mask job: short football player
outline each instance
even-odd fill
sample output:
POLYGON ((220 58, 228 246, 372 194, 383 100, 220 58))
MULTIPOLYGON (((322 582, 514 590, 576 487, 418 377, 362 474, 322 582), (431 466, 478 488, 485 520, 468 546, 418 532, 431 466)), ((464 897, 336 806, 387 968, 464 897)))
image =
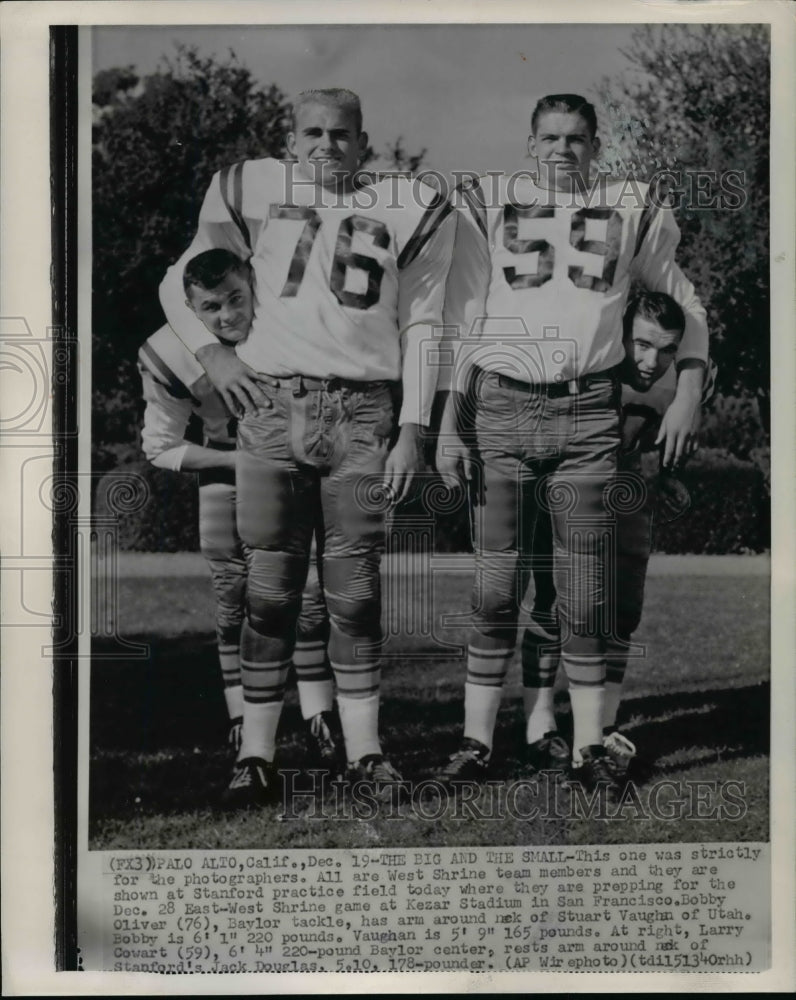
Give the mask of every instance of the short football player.
MULTIPOLYGON (((140 347, 138 363, 146 403, 142 433, 143 451, 155 467, 198 473, 200 549, 210 568, 216 603, 216 632, 225 699, 230 723, 230 742, 239 750, 243 711, 240 657, 241 629, 244 619, 247 580, 246 549, 236 528, 235 441, 237 423, 197 362, 169 326, 163 326, 140 347), (202 423, 203 445, 191 443, 184 438, 192 415, 202 423)), ((304 591, 294 656, 302 714, 307 723, 310 746, 319 764, 332 767, 335 755, 332 718, 333 697, 332 680, 325 654, 328 620, 314 561, 304 591)), ((214 250, 197 255, 186 265, 184 283, 186 300, 212 335, 227 344, 238 343, 247 336, 254 307, 249 264, 226 250, 214 250)), ((250 642, 256 659, 258 655, 256 637, 250 642)))
POLYGON ((324 592, 331 623, 329 648, 351 781, 368 785, 378 800, 402 793, 403 779, 383 752, 378 726, 381 634, 380 562, 388 503, 406 496, 417 467, 419 430, 428 423, 438 376, 426 349, 442 319, 444 288, 455 230, 451 207, 442 195, 407 178, 359 179, 358 167, 367 144, 359 98, 348 90, 308 90, 296 99, 287 144, 290 160, 257 159, 235 164, 215 175, 204 199, 194 242, 164 278, 160 297, 169 323, 192 350, 227 403, 239 412, 238 525, 241 537, 252 551, 243 657, 244 717, 242 746, 230 786, 230 801, 270 802, 277 791, 272 751, 315 524, 322 523, 324 592), (212 339, 184 305, 181 284, 185 262, 199 251, 222 246, 251 261, 258 301, 249 337, 232 350, 212 339), (265 663, 255 672, 248 670, 247 633, 266 645, 265 663), (403 391, 400 412, 393 412, 397 387, 403 391))
POLYGON ((574 729, 573 770, 586 788, 611 778, 602 739, 606 662, 606 542, 611 516, 602 499, 617 473, 620 389, 619 366, 623 359, 621 320, 632 280, 675 297, 686 313, 686 329, 678 350, 678 388, 660 426, 666 464, 680 461, 694 446, 708 338, 704 311, 692 286, 673 260, 679 235, 671 210, 656 203, 647 184, 601 178, 592 184, 591 168, 600 146, 594 107, 579 95, 559 94, 541 98, 533 111, 528 149, 538 164, 538 174, 504 177, 483 186, 476 178, 461 187, 456 243, 447 291, 446 326, 457 331, 455 380, 444 407, 437 452, 437 467, 449 484, 474 476, 476 575, 466 677, 463 743, 439 774, 447 782, 476 780, 487 772, 504 680, 516 645, 519 604, 524 588, 521 556, 528 548, 543 482, 552 508, 554 574, 561 631, 561 658, 569 683, 574 729), (470 416, 474 438, 466 444, 461 435, 470 416))

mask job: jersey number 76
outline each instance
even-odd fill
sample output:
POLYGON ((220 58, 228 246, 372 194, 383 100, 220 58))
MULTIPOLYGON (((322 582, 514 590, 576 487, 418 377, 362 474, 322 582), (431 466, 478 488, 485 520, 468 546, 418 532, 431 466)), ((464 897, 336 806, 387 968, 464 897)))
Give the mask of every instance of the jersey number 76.
MULTIPOLYGON (((389 246, 390 237, 385 225, 379 221, 355 214, 342 218, 339 224, 329 282, 330 288, 342 306, 363 310, 368 309, 379 301, 381 283, 384 270, 376 259, 360 253, 352 252, 351 245, 354 231, 371 235, 374 246, 385 248, 389 246), (345 289, 346 273, 349 268, 355 268, 367 273, 367 292, 357 293, 345 289)), ((281 298, 294 298, 299 291, 314 242, 323 223, 317 212, 309 206, 282 206, 271 204, 269 214, 270 219, 284 219, 304 221, 289 267, 287 278, 280 294, 281 298)))

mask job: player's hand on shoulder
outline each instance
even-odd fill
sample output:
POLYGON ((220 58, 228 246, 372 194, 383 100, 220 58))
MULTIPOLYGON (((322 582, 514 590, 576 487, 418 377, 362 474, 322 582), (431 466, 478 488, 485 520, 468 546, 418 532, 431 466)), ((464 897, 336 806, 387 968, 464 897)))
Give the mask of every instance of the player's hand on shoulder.
POLYGON ((389 453, 386 461, 384 477, 384 487, 393 505, 406 498, 415 475, 422 465, 422 459, 420 451, 420 429, 418 424, 406 423, 401 426, 397 442, 389 453))
POLYGON ((256 372, 239 359, 234 349, 221 344, 211 344, 198 349, 196 356, 204 368, 211 383, 221 396, 230 412, 237 417, 245 413, 251 415, 262 409, 270 409, 272 403, 259 387, 258 382, 268 382, 267 377, 256 372))

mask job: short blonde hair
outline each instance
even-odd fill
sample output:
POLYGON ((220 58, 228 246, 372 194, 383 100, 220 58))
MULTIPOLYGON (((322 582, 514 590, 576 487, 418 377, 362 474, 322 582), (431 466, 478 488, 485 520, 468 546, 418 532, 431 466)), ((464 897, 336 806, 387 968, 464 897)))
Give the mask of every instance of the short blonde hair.
POLYGON ((329 88, 325 89, 312 89, 300 92, 293 104, 292 119, 292 128, 295 132, 299 112, 306 104, 319 103, 329 105, 337 108, 353 116, 357 134, 361 134, 363 121, 360 98, 357 94, 350 90, 342 88, 329 88))

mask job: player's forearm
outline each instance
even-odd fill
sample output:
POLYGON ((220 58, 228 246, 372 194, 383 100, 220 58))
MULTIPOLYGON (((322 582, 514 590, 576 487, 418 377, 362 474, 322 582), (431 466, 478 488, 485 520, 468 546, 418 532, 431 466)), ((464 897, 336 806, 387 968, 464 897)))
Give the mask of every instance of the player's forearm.
POLYGON ((417 424, 425 427, 429 426, 438 379, 438 342, 433 337, 433 325, 426 323, 416 323, 402 333, 402 377, 403 399, 398 422, 402 427, 406 424, 417 424))
POLYGON ((676 252, 680 237, 679 229, 670 209, 661 209, 655 213, 651 227, 644 241, 634 269, 636 275, 646 287, 669 294, 681 307, 685 316, 685 328, 677 353, 678 362, 692 358, 707 362, 709 349, 709 338, 706 311, 693 284, 676 262, 676 252))
POLYGON ((422 425, 412 422, 405 422, 400 427, 398 439, 399 442, 415 443, 419 442, 423 429, 422 425))
POLYGON ((183 441, 179 443, 153 453, 150 447, 147 452, 147 457, 153 466, 173 471, 194 471, 214 469, 235 469, 235 450, 222 451, 183 441))
POLYGON ((681 304, 685 317, 685 329, 677 353, 678 365, 687 360, 696 360, 707 365, 709 353, 709 335, 706 312, 689 281, 688 286, 691 291, 691 296, 682 301, 675 296, 676 300, 681 304))
POLYGON ((184 454, 180 467, 181 471, 194 471, 214 469, 235 469, 235 451, 213 449, 198 445, 189 443, 184 454))
POLYGON ((180 471, 184 454, 188 447, 188 442, 182 441, 171 446, 163 446, 156 448, 144 439, 144 453, 153 466, 171 471, 180 471))
POLYGON ((440 420, 439 434, 460 434, 464 404, 464 395, 456 390, 445 390, 439 394, 444 397, 440 420))
POLYGON ((196 354, 201 347, 216 342, 214 337, 186 304, 182 278, 184 264, 190 257, 186 254, 175 264, 169 268, 159 288, 160 301, 169 324, 180 339, 192 353, 196 354))
POLYGON ((694 405, 697 408, 701 402, 705 370, 705 366, 699 359, 688 358, 678 364, 677 388, 675 398, 694 405))

